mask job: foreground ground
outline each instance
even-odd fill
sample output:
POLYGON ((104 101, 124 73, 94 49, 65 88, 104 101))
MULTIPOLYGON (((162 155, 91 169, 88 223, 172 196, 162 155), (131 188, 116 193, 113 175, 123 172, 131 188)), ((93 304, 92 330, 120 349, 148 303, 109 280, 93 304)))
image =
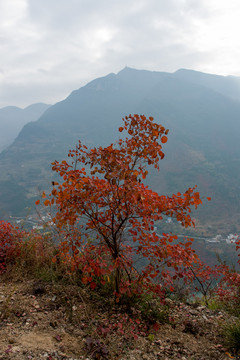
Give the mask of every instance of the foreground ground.
POLYGON ((0 360, 13 359, 80 360, 95 359, 125 359, 138 360, 165 359, 200 360, 214 359, 218 360, 237 359, 229 354, 223 346, 221 331, 223 323, 229 320, 229 315, 220 311, 212 311, 202 306, 190 305, 169 300, 167 310, 170 322, 161 324, 159 328, 150 327, 146 330, 131 323, 130 318, 125 317, 125 323, 122 327, 124 316, 115 308, 93 296, 85 289, 68 285, 47 285, 31 280, 16 283, 2 280, 0 284, 0 360), (131 329, 135 329, 132 336, 131 329), (136 337, 134 333, 138 333, 136 337))

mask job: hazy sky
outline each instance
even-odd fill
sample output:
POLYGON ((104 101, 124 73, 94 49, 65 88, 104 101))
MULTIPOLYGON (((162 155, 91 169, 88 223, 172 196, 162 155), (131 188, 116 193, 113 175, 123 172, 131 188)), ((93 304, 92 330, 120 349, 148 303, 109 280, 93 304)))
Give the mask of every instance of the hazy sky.
POLYGON ((65 98, 73 90, 82 86, 94 78, 106 75, 111 72, 117 72, 126 66, 142 69, 173 72, 180 68, 185 68, 224 75, 240 75, 240 0, 71 0, 0 0, 0 107, 11 105, 23 107, 36 102, 54 103, 65 98))

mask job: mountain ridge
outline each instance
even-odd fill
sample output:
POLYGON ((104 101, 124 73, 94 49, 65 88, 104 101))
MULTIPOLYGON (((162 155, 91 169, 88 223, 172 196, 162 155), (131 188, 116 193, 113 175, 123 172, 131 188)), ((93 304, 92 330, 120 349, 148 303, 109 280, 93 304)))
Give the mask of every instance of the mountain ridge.
POLYGON ((0 109, 0 151, 4 150, 7 146, 11 145, 11 144, 18 135, 22 127, 27 123, 31 121, 35 121, 52 105, 41 103, 36 103, 23 108, 12 106, 7 106, 0 109))

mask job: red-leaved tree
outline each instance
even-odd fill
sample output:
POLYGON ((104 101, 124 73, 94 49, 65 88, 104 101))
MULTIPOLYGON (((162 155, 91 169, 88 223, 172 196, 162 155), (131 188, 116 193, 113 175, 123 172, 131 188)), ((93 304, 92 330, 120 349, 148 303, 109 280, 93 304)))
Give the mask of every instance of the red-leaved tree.
POLYGON ((71 161, 53 162, 53 168, 62 178, 61 184, 53 183, 53 189, 49 197, 43 202, 47 206, 56 206, 56 211, 53 220, 59 230, 63 232, 65 237, 62 246, 63 253, 73 259, 76 266, 81 266, 82 281, 95 289, 97 277, 104 283, 110 277, 114 279, 114 288, 116 296, 132 289, 149 288, 160 292, 165 282, 171 284, 173 272, 175 278, 184 274, 184 268, 188 267, 198 258, 191 247, 192 240, 179 242, 176 236, 169 234, 158 235, 154 230, 154 223, 163 219, 163 216, 174 217, 185 227, 194 225, 190 215, 192 206, 196 208, 202 203, 196 187, 190 188, 183 194, 179 193, 171 196, 160 195, 148 188, 142 181, 148 175, 147 166, 153 166, 159 171, 159 161, 165 157, 162 147, 167 141, 168 130, 153 121, 152 117, 147 118, 142 115, 128 115, 123 120, 123 125, 119 128, 119 132, 126 132, 127 136, 108 146, 89 149, 80 142, 75 150, 70 151, 68 155, 71 161), (134 263, 141 258, 146 258, 144 266, 136 268, 134 263))

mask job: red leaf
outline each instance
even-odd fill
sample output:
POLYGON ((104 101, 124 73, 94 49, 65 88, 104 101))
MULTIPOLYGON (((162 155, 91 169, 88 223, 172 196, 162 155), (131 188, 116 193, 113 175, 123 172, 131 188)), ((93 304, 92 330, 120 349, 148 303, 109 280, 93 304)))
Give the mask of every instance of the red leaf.
POLYGON ((157 322, 153 324, 153 328, 156 332, 157 331, 160 329, 160 326, 157 322))
POLYGON ((168 140, 169 139, 165 136, 162 136, 161 141, 162 143, 166 143, 168 140))
POLYGON ((90 285, 90 287, 93 291, 95 289, 97 285, 96 284, 95 282, 91 282, 90 285))

